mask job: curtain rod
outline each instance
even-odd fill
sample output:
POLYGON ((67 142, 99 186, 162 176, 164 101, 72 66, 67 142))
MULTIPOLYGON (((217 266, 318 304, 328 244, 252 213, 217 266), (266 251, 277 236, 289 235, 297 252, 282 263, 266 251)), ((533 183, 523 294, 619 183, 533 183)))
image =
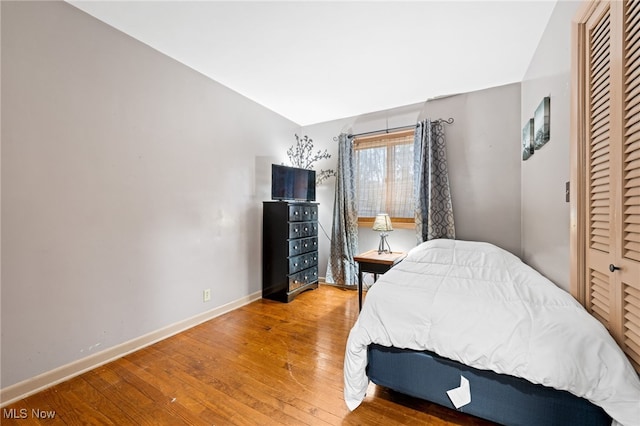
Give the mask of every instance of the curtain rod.
MULTIPOLYGON (((354 137, 361 136, 370 135, 378 133, 387 133, 395 131, 418 127, 416 123, 413 125, 401 126, 399 127, 383 129, 372 131, 355 134, 350 134, 346 136, 350 137, 354 137)), ((445 124, 453 124, 454 120, 453 118, 449 118, 448 120, 444 119, 439 119, 432 121, 432 123, 445 124)))

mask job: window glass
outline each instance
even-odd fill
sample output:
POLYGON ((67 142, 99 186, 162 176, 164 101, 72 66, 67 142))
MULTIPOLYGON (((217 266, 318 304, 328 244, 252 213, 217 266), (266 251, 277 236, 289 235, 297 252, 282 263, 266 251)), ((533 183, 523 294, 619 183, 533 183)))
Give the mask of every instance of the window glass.
POLYGON ((401 222, 413 222, 414 214, 413 185, 413 139, 414 135, 413 131, 355 139, 355 146, 357 206, 360 222, 372 221, 378 213, 386 213, 390 215, 394 224, 401 222))

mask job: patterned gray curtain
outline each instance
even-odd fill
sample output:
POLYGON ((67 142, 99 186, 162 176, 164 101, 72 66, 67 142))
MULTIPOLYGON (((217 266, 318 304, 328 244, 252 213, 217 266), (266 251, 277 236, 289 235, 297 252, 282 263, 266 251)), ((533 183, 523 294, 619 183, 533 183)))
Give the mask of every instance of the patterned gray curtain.
POLYGON ((438 121, 425 120, 417 124, 414 142, 414 182, 416 206, 415 214, 416 236, 419 243, 433 239, 442 238, 455 239, 455 233, 454 221, 448 174, 446 155, 444 130, 442 122, 438 121))
POLYGON ((353 257, 357 254, 358 238, 355 181, 355 158, 353 144, 353 139, 342 133, 339 137, 339 144, 338 165, 336 173, 336 181, 332 233, 332 241, 325 280, 329 283, 336 283, 344 285, 357 285, 358 279, 358 270, 353 257))

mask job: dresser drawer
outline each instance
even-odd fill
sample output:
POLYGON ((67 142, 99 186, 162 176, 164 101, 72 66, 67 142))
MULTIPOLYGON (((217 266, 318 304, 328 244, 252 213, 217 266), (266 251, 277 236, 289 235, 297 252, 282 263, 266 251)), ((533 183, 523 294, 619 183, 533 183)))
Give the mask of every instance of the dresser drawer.
POLYGON ((312 252, 289 258, 289 273, 292 274, 301 270, 306 269, 312 266, 316 266, 318 262, 318 256, 317 252, 312 252))
POLYGON ((317 250, 318 246, 318 237, 307 237, 309 238, 295 239, 289 241, 289 256, 294 256, 308 252, 317 250))
POLYGON ((288 208, 289 221, 316 221, 318 217, 318 205, 290 205, 288 208))
POLYGON ((296 273, 289 276, 289 291, 292 291, 296 289, 311 283, 317 282, 318 278, 318 270, 317 266, 315 266, 310 268, 296 273))
POLYGON ((289 239, 301 238, 306 237, 317 236, 318 232, 318 226, 317 222, 293 222, 289 224, 289 239))

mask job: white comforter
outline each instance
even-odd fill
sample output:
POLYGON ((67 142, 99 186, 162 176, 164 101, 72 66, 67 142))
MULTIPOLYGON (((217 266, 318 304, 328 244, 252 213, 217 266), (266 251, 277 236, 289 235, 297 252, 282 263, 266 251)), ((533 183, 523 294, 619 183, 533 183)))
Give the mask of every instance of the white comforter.
POLYGON ((525 378, 531 382, 571 392, 600 406, 616 421, 626 426, 640 425, 640 380, 624 354, 602 325, 585 311, 572 296, 526 265, 515 256, 491 244, 452 240, 432 240, 412 249, 405 260, 381 277, 368 292, 362 311, 348 338, 344 367, 344 396, 349 409, 354 410, 362 401, 369 383, 365 370, 367 363, 367 345, 374 343, 386 346, 430 351, 473 367, 525 378))

